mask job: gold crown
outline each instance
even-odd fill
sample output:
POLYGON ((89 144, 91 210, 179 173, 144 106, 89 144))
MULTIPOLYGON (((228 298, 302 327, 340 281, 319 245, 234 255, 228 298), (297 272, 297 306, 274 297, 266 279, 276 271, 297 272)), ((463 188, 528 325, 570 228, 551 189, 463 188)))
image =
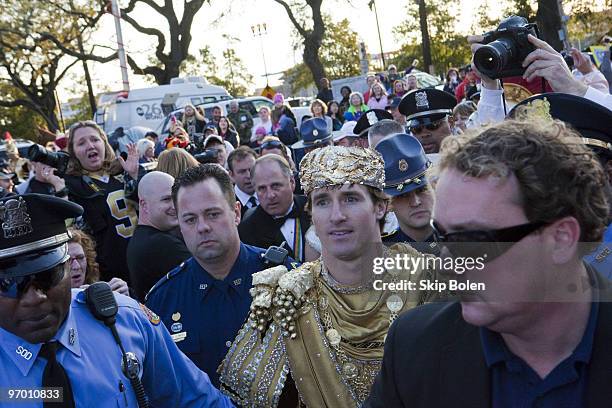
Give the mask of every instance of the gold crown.
POLYGON ((318 188, 341 185, 361 184, 383 190, 385 177, 384 168, 384 162, 381 154, 373 149, 357 147, 330 146, 317 149, 306 154, 300 163, 300 179, 303 190, 307 194, 318 188))

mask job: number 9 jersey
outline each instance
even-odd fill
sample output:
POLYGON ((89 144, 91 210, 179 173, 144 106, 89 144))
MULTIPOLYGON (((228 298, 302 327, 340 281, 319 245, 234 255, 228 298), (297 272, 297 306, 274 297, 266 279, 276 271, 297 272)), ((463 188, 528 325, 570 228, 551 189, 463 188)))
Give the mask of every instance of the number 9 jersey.
MULTIPOLYGON (((100 279, 107 282, 113 277, 121 278, 130 285, 127 261, 127 245, 138 223, 137 206, 137 183, 128 175, 119 174, 114 176, 105 175, 101 176, 64 176, 69 192, 70 200, 84 207, 83 220, 86 225, 85 230, 93 236, 96 242, 96 260, 100 267, 100 279)), ((140 171, 144 172, 141 166, 140 171)))

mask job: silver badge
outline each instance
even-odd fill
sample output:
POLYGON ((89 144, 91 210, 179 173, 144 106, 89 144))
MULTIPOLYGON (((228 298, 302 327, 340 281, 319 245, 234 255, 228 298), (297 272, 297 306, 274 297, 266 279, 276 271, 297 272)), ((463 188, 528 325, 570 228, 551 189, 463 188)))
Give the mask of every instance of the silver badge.
POLYGON ((314 137, 315 136, 318 136, 318 130, 316 129, 314 129, 312 133, 314 137))
POLYGON ((242 280, 240 279, 242 278, 239 278, 233 281, 234 286, 236 286, 240 285, 242 280))
POLYGON ((423 91, 419 92, 416 92, 415 94, 416 108, 420 110, 425 110, 429 109, 429 104, 427 96, 427 93, 423 91))
POLYGON ((208 286, 208 284, 200 284, 199 289, 201 290, 205 290, 208 286))
POLYGON ((19 199, 10 199, 0 205, 0 220, 2 220, 2 228, 4 232, 4 238, 16 238, 30 233, 33 231, 31 223, 31 218, 27 211, 27 206, 23 197, 19 197, 19 199))
POLYGON ((371 112, 368 112, 366 116, 367 116, 368 124, 369 122, 370 126, 378 122, 379 121, 374 111, 369 111, 371 112))

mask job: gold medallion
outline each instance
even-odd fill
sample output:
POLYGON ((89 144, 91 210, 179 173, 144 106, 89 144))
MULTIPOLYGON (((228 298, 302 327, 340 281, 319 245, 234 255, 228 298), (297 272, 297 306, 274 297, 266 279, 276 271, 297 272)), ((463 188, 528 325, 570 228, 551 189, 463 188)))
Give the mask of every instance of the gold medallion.
POLYGON ((180 320, 181 316, 180 312, 175 312, 177 313, 172 314, 172 316, 171 316, 173 321, 178 322, 180 320))
POLYGON ((400 296, 396 294, 390 295, 386 302, 387 307, 391 312, 395 313, 399 312, 402 308, 404 303, 400 296))
POLYGON ((327 330, 326 335, 326 336, 328 340, 332 346, 338 346, 341 340, 341 336, 337 330, 332 328, 332 329, 327 330))
POLYGON ((359 374, 359 369, 354 363, 348 362, 342 365, 342 372, 344 376, 348 379, 352 379, 357 378, 359 374))

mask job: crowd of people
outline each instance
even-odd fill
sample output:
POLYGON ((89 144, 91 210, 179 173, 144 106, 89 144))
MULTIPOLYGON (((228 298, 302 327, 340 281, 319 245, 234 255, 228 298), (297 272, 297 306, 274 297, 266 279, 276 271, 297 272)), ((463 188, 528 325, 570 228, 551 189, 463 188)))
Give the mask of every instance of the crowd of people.
MULTIPOLYGON (((8 139, 8 159, 0 173, 0 315, 0 386, 18 389, 60 387, 64 406, 116 406, 371 407, 601 407, 610 405, 609 373, 612 366, 607 346, 612 340, 612 97, 604 75, 582 53, 573 50, 574 74, 562 56, 540 38, 528 37, 535 50, 524 59, 524 77, 512 82, 489 78, 472 65, 447 71, 444 89, 422 88, 412 70, 418 61, 400 75, 394 65, 383 75, 368 75, 365 94, 343 87, 337 99, 325 77, 310 107, 311 116, 299 123, 281 93, 273 96, 274 108, 260 107, 259 124, 233 100, 225 117, 217 106, 209 119, 193 104, 172 120, 167 138, 150 132, 121 155, 95 121, 76 122, 54 145, 54 160, 27 161, 8 139), (529 92, 544 79, 547 93, 529 92), (470 258, 481 268, 466 266, 470 258)), ((473 53, 482 46, 480 37, 469 37, 473 53)), ((31 406, 58 397, 38 394, 31 406)))

